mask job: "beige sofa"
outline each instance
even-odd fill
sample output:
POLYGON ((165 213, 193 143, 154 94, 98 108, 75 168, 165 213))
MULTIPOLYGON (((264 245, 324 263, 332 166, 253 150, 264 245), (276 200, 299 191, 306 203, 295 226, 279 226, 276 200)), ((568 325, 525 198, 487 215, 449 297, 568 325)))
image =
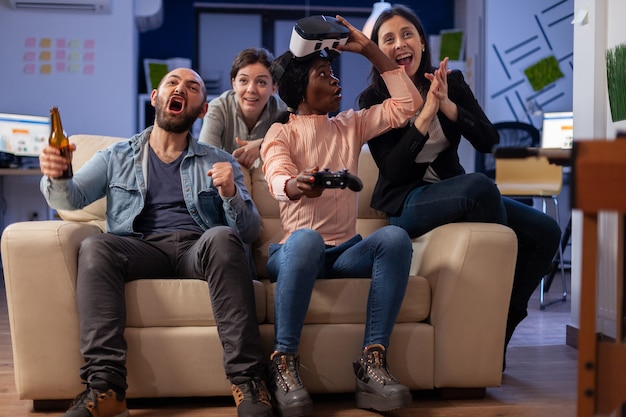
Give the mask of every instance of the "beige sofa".
MULTIPOLYGON (((505 325, 517 248, 515 235, 509 228, 496 224, 462 223, 443 226, 414 241, 414 252, 409 285, 391 341, 389 364, 397 378, 413 390, 470 388, 469 392, 482 394, 486 387, 500 385, 505 325)), ((3 232, 1 249, 5 278, 15 371, 15 382, 20 398, 35 400, 35 406, 53 399, 70 399, 83 389, 77 373, 81 364, 75 294, 78 246, 85 237, 102 231, 105 208, 103 200, 79 211, 58 213, 63 220, 34 221, 10 224, 3 232)), ((230 395, 230 387, 222 366, 222 351, 210 305, 207 285, 201 280, 162 279, 158 280, 139 280, 126 284, 129 398, 212 396, 230 395)), ((302 376, 311 393, 354 391, 354 378, 351 363, 360 353, 369 280, 365 279, 324 280, 316 284, 303 332, 300 352, 302 376)), ((257 168, 246 180, 263 219, 261 236, 253 247, 259 277, 264 278, 268 244, 280 238, 281 230, 277 203, 269 194, 261 172, 257 168)), ((383 216, 369 207, 369 199, 376 176, 376 167, 366 147, 361 157, 359 175, 366 186, 359 194, 359 230, 364 236, 387 222, 383 216)), ((269 354, 273 343, 273 285, 263 279, 255 282, 257 313, 264 345, 269 354)), ((119 139, 99 136, 75 135, 70 140, 78 146, 74 158, 75 171, 97 150, 119 139)))

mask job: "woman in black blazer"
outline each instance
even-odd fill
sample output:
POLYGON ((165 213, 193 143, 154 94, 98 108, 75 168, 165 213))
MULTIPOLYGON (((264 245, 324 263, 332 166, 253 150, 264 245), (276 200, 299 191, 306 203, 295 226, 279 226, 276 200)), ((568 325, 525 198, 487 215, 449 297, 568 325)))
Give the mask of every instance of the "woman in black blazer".
MULTIPOLYGON (((499 141, 499 134, 478 103, 460 71, 451 71, 447 69, 448 59, 444 59, 437 68, 431 65, 431 54, 424 28, 416 14, 404 5, 394 5, 379 16, 372 30, 372 40, 390 57, 403 66, 425 99, 425 104, 408 125, 369 140, 368 145, 379 169, 379 177, 372 196, 372 207, 385 212, 391 224, 405 228, 413 239, 441 225, 456 222, 488 222, 506 225, 514 230, 518 239, 518 254, 506 330, 505 350, 516 326, 526 317, 528 300, 551 265, 560 241, 560 229, 555 220, 536 209, 509 198, 502 197, 492 180, 480 173, 466 173, 459 160, 458 147, 462 136, 466 138, 478 152, 490 152, 499 141)), ((370 84, 359 96, 360 108, 366 108, 383 101, 389 94, 379 73, 372 67, 370 84)))

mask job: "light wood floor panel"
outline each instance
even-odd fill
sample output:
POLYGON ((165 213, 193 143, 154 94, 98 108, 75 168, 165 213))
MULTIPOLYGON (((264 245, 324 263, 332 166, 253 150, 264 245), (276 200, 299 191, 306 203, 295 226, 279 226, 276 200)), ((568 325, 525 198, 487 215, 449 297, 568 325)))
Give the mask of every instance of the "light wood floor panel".
MULTIPOLYGON (((503 376, 502 386, 488 389, 484 399, 466 399, 444 400, 429 392, 416 392, 411 407, 386 413, 387 417, 568 417, 575 416, 577 351, 565 344, 566 325, 570 323, 569 317, 570 305, 569 301, 551 306, 544 311, 539 310, 538 291, 529 304, 529 317, 520 325, 511 342, 507 356, 507 369, 503 376)), ((34 412, 31 401, 19 399, 15 390, 11 346, 3 281, 0 290, 0 417, 59 417, 64 411, 34 412)), ((129 401, 132 417, 237 417, 232 398, 209 398, 134 400, 129 401)), ((362 417, 379 416, 380 414, 358 409, 354 406, 353 395, 314 395, 315 417, 362 417)), ((548 297, 559 298, 560 278, 557 274, 548 297)), ((67 371, 77 373, 78 369, 67 371)))

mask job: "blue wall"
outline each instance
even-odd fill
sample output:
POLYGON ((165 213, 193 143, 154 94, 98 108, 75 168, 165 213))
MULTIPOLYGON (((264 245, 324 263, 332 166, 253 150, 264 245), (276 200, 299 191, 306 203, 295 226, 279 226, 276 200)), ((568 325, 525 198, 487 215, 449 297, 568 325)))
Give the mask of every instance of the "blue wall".
MULTIPOLYGON (((193 5, 198 0, 163 0, 164 22, 160 28, 140 34, 139 38, 138 79, 139 93, 145 92, 146 85, 143 70, 143 58, 165 59, 175 57, 191 58, 194 62, 192 66, 196 67, 196 32, 195 11, 193 5)), ((429 34, 437 33, 442 29, 454 28, 454 0, 441 0, 437 1, 427 0, 414 0, 401 3, 410 7, 417 12, 429 34)), ((269 1, 261 2, 253 1, 233 1, 229 3, 242 4, 264 4, 293 6, 298 4, 292 2, 278 1, 269 1)), ((352 0, 345 0, 341 3, 341 7, 370 7, 375 0, 368 2, 352 0)), ((318 7, 327 5, 331 8, 337 6, 337 2, 330 0, 319 0, 317 1, 309 1, 308 6, 318 7)), ((215 40, 222 43, 227 40, 215 40)))

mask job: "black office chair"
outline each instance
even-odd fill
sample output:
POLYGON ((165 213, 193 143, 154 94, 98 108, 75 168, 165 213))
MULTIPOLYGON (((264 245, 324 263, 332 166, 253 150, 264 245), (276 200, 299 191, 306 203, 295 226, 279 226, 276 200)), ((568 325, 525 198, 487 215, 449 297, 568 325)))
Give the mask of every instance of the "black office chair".
MULTIPOLYGON (((540 144, 540 131, 532 125, 523 122, 513 121, 496 122, 494 124, 500 135, 500 142, 496 147, 538 147, 540 144)), ((492 153, 486 153, 476 152, 475 159, 475 172, 481 172, 495 180, 495 159, 492 153)))

